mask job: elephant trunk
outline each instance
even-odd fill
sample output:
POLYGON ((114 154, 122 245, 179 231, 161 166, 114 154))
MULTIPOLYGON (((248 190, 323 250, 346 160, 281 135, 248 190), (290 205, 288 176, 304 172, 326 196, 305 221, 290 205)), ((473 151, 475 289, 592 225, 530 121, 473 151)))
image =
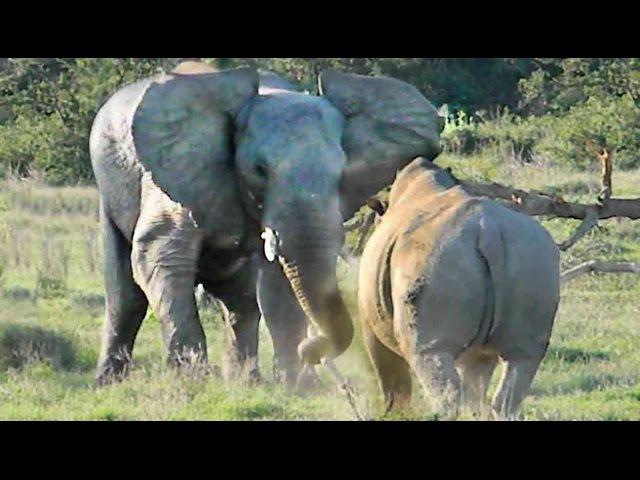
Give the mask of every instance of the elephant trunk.
POLYGON ((298 347, 298 353, 303 363, 312 365, 319 364, 323 358, 335 358, 345 351, 349 347, 354 335, 353 323, 339 291, 335 270, 335 260, 331 269, 318 265, 303 265, 281 259, 281 264, 285 275, 289 281, 298 302, 312 324, 317 330, 316 334, 305 339, 298 347))
POLYGON ((354 331, 352 321, 339 291, 336 270, 337 257, 344 240, 344 230, 339 209, 336 203, 322 212, 317 208, 298 208, 296 214, 278 222, 270 222, 277 230, 266 229, 263 237, 265 241, 265 255, 269 261, 277 258, 299 304, 316 332, 300 343, 298 353, 303 363, 315 365, 320 363, 323 358, 335 358, 347 349, 352 340, 354 331))

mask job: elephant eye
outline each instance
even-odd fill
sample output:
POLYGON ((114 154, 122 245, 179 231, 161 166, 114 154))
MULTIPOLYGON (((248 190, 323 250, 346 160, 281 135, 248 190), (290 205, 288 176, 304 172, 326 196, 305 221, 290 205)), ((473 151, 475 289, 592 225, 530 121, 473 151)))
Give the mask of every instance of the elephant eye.
POLYGON ((255 171, 258 177, 265 179, 267 178, 267 172, 266 167, 262 164, 257 164, 255 168, 255 171))

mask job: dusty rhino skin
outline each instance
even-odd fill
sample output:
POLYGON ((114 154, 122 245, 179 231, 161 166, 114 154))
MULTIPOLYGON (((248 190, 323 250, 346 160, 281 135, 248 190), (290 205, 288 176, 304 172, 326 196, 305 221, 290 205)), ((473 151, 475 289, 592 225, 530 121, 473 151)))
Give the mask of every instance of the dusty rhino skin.
POLYGON ((502 418, 513 418, 529 388, 547 348, 559 299, 559 252, 547 231, 531 218, 513 211, 493 201, 468 196, 448 173, 425 159, 419 157, 399 173, 390 193, 389 206, 364 250, 360 266, 358 301, 365 343, 385 398, 392 405, 407 405, 411 396, 411 369, 434 401, 437 411, 446 416, 457 416, 461 398, 477 413, 481 412, 490 378, 499 358, 505 362, 504 374, 494 399, 492 415, 502 418))

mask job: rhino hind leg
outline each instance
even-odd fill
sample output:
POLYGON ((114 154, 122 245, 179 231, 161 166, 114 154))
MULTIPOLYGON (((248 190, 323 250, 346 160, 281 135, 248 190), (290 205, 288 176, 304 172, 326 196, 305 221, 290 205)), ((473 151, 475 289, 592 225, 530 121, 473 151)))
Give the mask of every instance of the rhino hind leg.
POLYGON ((474 416, 478 418, 483 418, 488 415, 487 406, 487 394, 489 383, 498 361, 498 356, 476 352, 464 352, 460 357, 457 362, 458 369, 460 373, 462 386, 462 401, 465 406, 470 409, 474 416))
POLYGON ((493 401, 493 408, 496 419, 505 420, 515 420, 520 405, 527 393, 541 362, 541 358, 529 359, 507 360, 505 363, 505 369, 496 394, 493 401))
POLYGON ((389 349, 379 341, 369 326, 364 322, 362 328, 364 343, 375 372, 387 406, 387 411, 394 409, 401 409, 410 405, 412 389, 410 368, 406 360, 389 349))
POLYGON ((461 392, 461 381, 455 366, 454 355, 446 351, 438 351, 429 349, 416 352, 413 356, 413 368, 426 393, 430 396, 436 416, 441 419, 450 420, 457 418, 459 411, 461 392))

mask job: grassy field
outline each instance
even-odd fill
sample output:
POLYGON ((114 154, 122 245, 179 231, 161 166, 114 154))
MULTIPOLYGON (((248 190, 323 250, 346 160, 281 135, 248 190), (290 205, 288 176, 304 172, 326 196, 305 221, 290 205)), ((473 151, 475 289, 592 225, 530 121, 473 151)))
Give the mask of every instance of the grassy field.
MULTIPOLYGON (((249 388, 239 384, 227 384, 214 375, 179 375, 164 366, 160 326, 152 314, 148 315, 139 334, 134 355, 135 366, 129 378, 120 384, 95 390, 91 385, 100 343, 103 315, 102 254, 98 230, 96 189, 88 187, 51 188, 29 182, 3 181, 0 185, 0 419, 92 419, 113 420, 136 419, 354 419, 346 400, 332 390, 330 380, 326 377, 327 392, 304 398, 288 395, 279 387, 271 384, 272 343, 262 324, 260 362, 267 384, 249 388)), ((549 351, 523 407, 524 420, 640 420, 640 279, 640 275, 584 275, 565 286, 549 351)), ((498 181, 522 188, 561 192, 567 200, 592 200, 598 190, 597 173, 564 171, 550 166, 501 163, 481 156, 468 159, 444 157, 440 164, 451 166, 459 177, 498 181)), ((563 269, 588 259, 640 260, 640 223, 627 220, 608 220, 563 256, 563 269)), ((383 407, 359 338, 337 362, 359 390, 359 409, 374 418, 381 418, 383 407)), ((224 344, 224 327, 215 309, 203 309, 202 314, 212 363, 219 365, 224 344)), ((614 172, 614 195, 620 197, 640 196, 640 171, 624 172, 614 172)), ((341 285, 353 311, 356 265, 340 264, 341 285)), ((390 419, 430 419, 429 403, 416 388, 413 410, 390 419)), ((577 223, 565 220, 543 220, 558 242, 567 238, 577 223)))

